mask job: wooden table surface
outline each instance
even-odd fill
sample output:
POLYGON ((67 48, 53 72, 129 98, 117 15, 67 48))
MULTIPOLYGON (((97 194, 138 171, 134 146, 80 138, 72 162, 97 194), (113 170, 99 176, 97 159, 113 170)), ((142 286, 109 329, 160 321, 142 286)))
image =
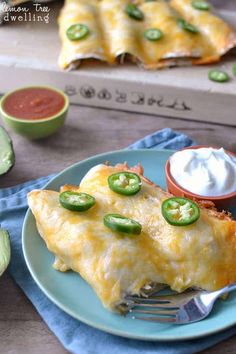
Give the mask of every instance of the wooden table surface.
MULTIPOLYGON (((236 152, 236 127, 211 124, 139 114, 75 106, 71 106, 67 122, 59 132, 50 138, 33 142, 11 133, 16 154, 16 164, 10 173, 0 179, 0 187, 6 187, 48 174, 57 172, 74 163, 95 154, 112 150, 121 149, 147 134, 166 127, 188 134, 200 144, 215 144, 236 152)), ((30 302, 6 272, 0 279, 0 353, 41 354, 41 353, 60 354, 66 353, 63 347, 41 319, 30 302)), ((232 354, 236 352, 236 335, 230 339, 204 352, 210 354, 232 354)), ((223 5, 229 9, 236 9, 232 1, 226 1, 223 5)))
MULTIPOLYGON (((139 114, 75 106, 71 106, 67 122, 59 132, 51 137, 40 141, 30 141, 11 133, 16 154, 16 164, 10 173, 0 179, 0 186, 5 187, 62 170, 73 163, 95 154, 111 150, 121 149, 147 134, 166 127, 186 133, 201 144, 215 144, 236 152, 236 127, 211 124, 139 114)), ((49 330, 26 297, 13 281, 6 272, 0 279, 0 353, 40 354, 42 353, 61 354, 66 352, 56 338, 49 330)), ((226 341, 205 352, 218 354, 225 353, 235 353, 236 337, 226 341)))

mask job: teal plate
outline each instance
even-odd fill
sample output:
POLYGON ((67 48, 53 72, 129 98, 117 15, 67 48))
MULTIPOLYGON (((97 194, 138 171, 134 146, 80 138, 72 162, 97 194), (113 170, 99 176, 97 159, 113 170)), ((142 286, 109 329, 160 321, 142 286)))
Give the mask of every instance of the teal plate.
MULTIPOLYGON (((73 317, 89 325, 113 334, 125 337, 147 340, 164 341, 192 339, 209 335, 217 332, 236 324, 236 295, 231 295, 227 301, 223 301, 219 300, 210 316, 202 321, 196 323, 185 325, 180 325, 151 323, 134 320, 130 317, 123 317, 117 314, 112 313, 104 308, 96 295, 90 286, 76 273, 72 272, 62 273, 57 271, 52 268, 54 257, 47 249, 43 241, 38 234, 32 213, 28 211, 24 221, 23 232, 23 250, 25 259, 30 272, 35 281, 48 298, 64 311, 73 317)), ((145 175, 160 186, 165 188, 165 174, 164 170, 165 162, 172 153, 172 151, 162 150, 122 150, 98 155, 77 163, 60 173, 47 184, 44 188, 55 190, 59 190, 60 186, 66 184, 79 184, 82 178, 90 168, 97 164, 108 161, 112 164, 127 161, 130 166, 140 163, 144 166, 145 175)))

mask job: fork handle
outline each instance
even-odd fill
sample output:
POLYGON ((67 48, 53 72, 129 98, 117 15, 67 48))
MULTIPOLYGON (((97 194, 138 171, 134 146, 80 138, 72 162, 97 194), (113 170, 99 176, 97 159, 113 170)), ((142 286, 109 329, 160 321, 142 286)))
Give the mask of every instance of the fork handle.
POLYGON ((236 290, 236 283, 232 283, 227 286, 219 290, 213 292, 212 295, 214 294, 215 296, 214 295, 215 299, 216 299, 222 295, 226 293, 231 292, 235 290, 236 290))
POLYGON ((236 290, 236 283, 231 283, 231 284, 227 286, 222 289, 221 288, 222 294, 223 294, 227 292, 230 292, 236 290))

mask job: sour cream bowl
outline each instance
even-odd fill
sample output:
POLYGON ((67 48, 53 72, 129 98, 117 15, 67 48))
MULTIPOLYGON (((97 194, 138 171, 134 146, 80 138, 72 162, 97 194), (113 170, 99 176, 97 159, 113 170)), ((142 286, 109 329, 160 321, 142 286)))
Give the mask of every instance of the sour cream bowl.
MULTIPOLYGON (((227 209, 231 207, 236 207, 236 189, 235 189, 236 180, 232 179, 232 171, 229 170, 230 175, 228 176, 230 180, 230 186, 226 183, 226 190, 225 194, 222 185, 222 178, 220 177, 221 169, 217 174, 217 169, 209 170, 209 175, 212 176, 213 182, 209 184, 211 188, 208 189, 213 191, 207 195, 206 180, 197 177, 195 172, 191 171, 187 177, 189 178, 189 183, 184 183, 184 178, 176 179, 171 172, 171 169, 173 172, 173 164, 171 167, 171 159, 173 159, 174 153, 168 160, 165 167, 167 188, 169 192, 176 196, 184 197, 195 200, 200 200, 209 201, 213 202, 218 209, 227 209), (212 184, 214 184, 214 178, 217 182, 217 177, 221 186, 220 186, 223 191, 219 192, 216 187, 215 190, 213 189, 212 184), (194 187, 194 183, 198 183, 198 188, 191 187, 191 182, 193 182, 192 184, 194 187), (202 182, 202 188, 200 187, 202 182), (196 190, 200 192, 198 194, 196 190), (203 193, 200 193, 202 189, 203 193)), ((211 152, 210 148, 218 151, 215 151, 221 153, 222 157, 224 156, 223 152, 229 156, 232 161, 232 165, 236 172, 236 154, 232 152, 225 150, 219 150, 222 149, 217 147, 211 146, 192 146, 179 151, 192 150, 202 149, 201 152, 207 151, 203 149, 209 149, 209 153, 211 152)), ((193 161, 186 161, 186 153, 183 156, 183 162, 180 167, 184 169, 182 175, 183 175, 188 168, 188 163, 193 161)), ((227 170, 225 171, 224 175, 227 175, 227 170)), ((209 162, 209 167, 213 164, 209 162)), ((214 158, 214 150, 213 152, 213 160, 214 158)), ((200 170, 200 174, 204 172, 200 170)), ((178 177, 178 173, 174 175, 178 177)), ((228 164, 226 160, 226 167, 228 164)), ((202 168, 204 169, 204 165, 202 168)), ((179 175, 181 176, 181 172, 179 175)))

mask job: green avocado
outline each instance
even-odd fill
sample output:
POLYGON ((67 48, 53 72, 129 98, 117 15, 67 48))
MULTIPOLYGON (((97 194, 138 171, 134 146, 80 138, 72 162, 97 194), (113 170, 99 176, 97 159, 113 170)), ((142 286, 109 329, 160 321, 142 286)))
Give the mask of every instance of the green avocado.
POLYGON ((1 228, 0 229, 0 276, 5 271, 9 263, 11 254, 10 242, 10 238, 8 232, 5 230, 1 228))
POLYGON ((13 147, 12 142, 9 136, 3 127, 0 126, 0 175, 2 175, 8 172, 13 166, 15 161, 15 157, 13 147))

